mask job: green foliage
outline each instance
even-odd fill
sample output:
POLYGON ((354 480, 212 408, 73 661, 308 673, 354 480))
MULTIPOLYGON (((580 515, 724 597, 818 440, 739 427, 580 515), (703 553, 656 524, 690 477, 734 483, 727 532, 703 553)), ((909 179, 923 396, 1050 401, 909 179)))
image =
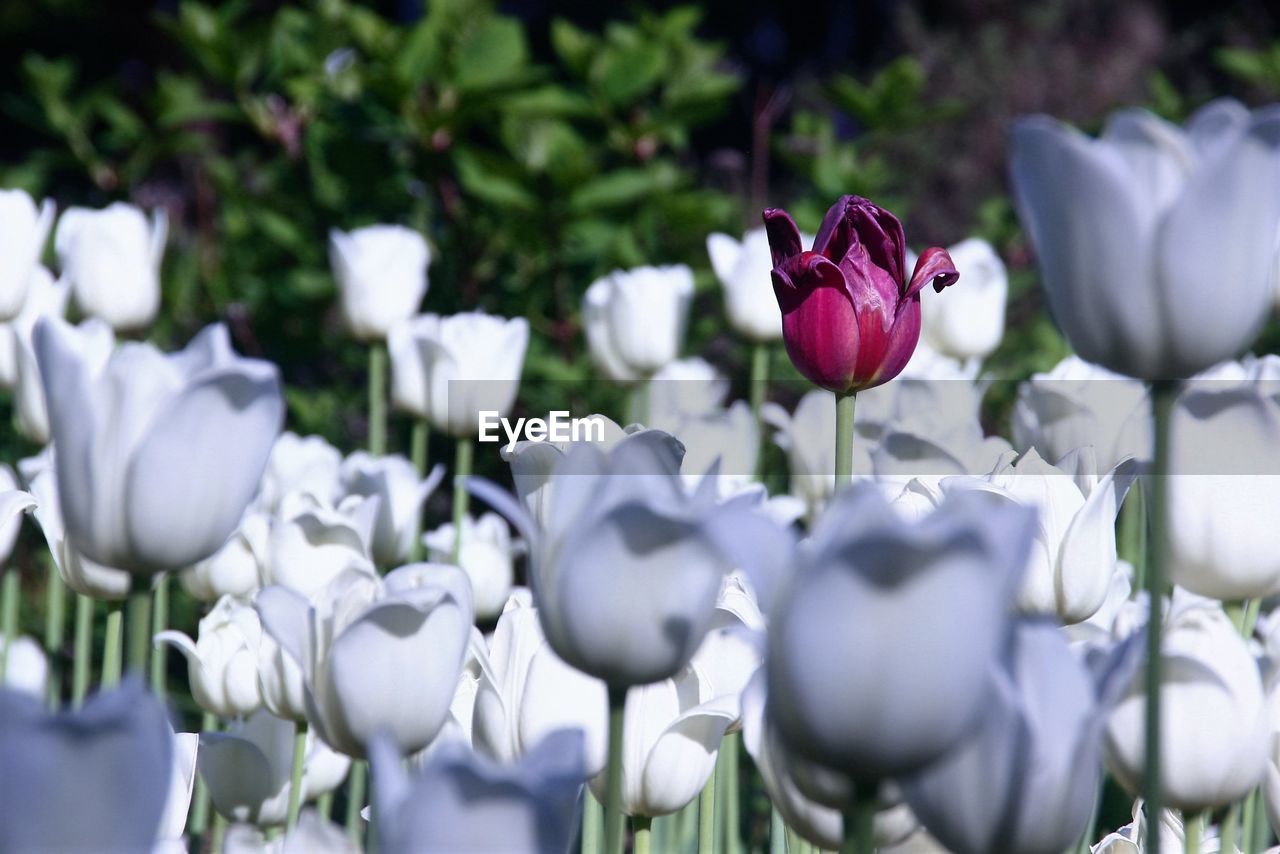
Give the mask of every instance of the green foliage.
POLYGON ((1275 41, 1267 48, 1255 50, 1240 48, 1224 48, 1219 50, 1216 57, 1219 66, 1229 74, 1261 90, 1269 97, 1280 97, 1280 41, 1275 41))

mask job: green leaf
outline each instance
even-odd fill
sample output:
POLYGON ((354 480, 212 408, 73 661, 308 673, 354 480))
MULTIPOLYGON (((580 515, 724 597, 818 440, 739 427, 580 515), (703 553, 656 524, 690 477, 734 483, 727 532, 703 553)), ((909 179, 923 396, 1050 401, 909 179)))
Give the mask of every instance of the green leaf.
POLYGON ((509 114, 520 114, 524 116, 570 117, 581 117, 590 115, 594 109, 590 100, 580 94, 555 84, 547 84, 530 90, 509 95, 502 102, 502 112, 509 114))
POLYGON ((664 63, 663 53, 657 45, 641 42, 623 47, 611 47, 599 55, 592 69, 594 79, 607 99, 617 106, 627 106, 654 88, 661 77, 664 63))
POLYGON ((460 149, 454 152, 454 162, 459 183, 467 193, 496 206, 531 213, 537 208, 537 198, 513 178, 502 174, 491 162, 487 163, 466 149, 460 149))
POLYGON ((528 48, 522 26, 516 19, 492 17, 480 22, 477 27, 465 34, 457 46, 457 64, 455 81, 461 91, 475 91, 504 85, 516 78, 524 69, 528 59, 528 48))
POLYGON ((556 19, 551 22, 550 32, 552 47, 563 64, 574 74, 579 77, 585 77, 599 40, 564 19, 556 19))
POLYGON ((616 207, 636 203, 648 196, 675 186, 679 178, 677 170, 668 164, 655 164, 649 168, 639 169, 620 169, 585 183, 571 194, 569 200, 569 209, 580 213, 596 209, 616 207))

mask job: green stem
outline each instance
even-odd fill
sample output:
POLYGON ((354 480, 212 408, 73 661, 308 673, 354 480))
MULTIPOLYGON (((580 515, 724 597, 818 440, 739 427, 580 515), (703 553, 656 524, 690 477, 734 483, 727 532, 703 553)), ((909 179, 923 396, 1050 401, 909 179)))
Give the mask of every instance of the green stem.
POLYGON ((611 689, 609 696, 609 746, 606 785, 605 842, 605 854, 622 854, 624 845, 625 817, 622 802, 623 754, 623 729, 626 689, 611 689))
POLYGON ((787 854, 786 826, 777 808, 771 804, 770 809, 769 854, 787 854))
POLYGON ((456 451, 453 487, 453 510, 454 542, 452 554, 452 562, 458 564, 462 542, 464 521, 467 515, 469 503, 469 495, 466 488, 466 481, 472 471, 473 447, 470 438, 458 438, 456 446, 456 451))
POLYGON ((10 652, 17 638, 19 621, 18 612, 20 601, 20 578, 16 567, 10 567, 5 572, 0 587, 0 634, 3 634, 4 644, 3 651, 0 655, 0 685, 5 683, 10 652))
POLYGON ((317 799, 316 806, 316 811, 321 818, 328 821, 332 812, 333 792, 331 791, 322 795, 317 799))
MULTIPOLYGON (((424 477, 427 469, 427 457, 429 433, 429 427, 425 419, 415 419, 412 425, 411 436, 411 460, 419 477, 424 477)), ((416 513, 416 524, 409 557, 410 562, 418 562, 422 560, 424 552, 424 547, 421 540, 422 528, 422 510, 420 506, 416 513)))
POLYGON ((152 639, 151 627, 152 595, 146 580, 137 577, 128 599, 126 632, 127 636, 128 672, 142 676, 147 675, 148 650, 152 639))
POLYGON ((589 788, 584 788, 584 809, 582 835, 582 854, 600 854, 601 850, 604 815, 604 810, 602 805, 594 796, 589 788))
POLYGON ((213 815, 213 826, 209 851, 212 852, 222 852, 224 849, 224 841, 228 823, 226 818, 220 814, 213 815))
POLYGON ((1237 850, 1237 843, 1242 804, 1239 800, 1231 804, 1220 823, 1220 851, 1224 854, 1234 854, 1237 850))
MULTIPOLYGON (((197 775, 193 796, 189 824, 189 832, 192 837, 201 837, 209 826, 210 798, 209 793, 202 776, 197 775)), ((218 718, 210 712, 203 712, 201 726, 201 732, 218 732, 218 718)), ((192 850, 203 850, 198 847, 192 850)), ((209 850, 218 851, 214 848, 209 850)))
POLYGON ((49 684, 51 705, 55 708, 59 705, 61 694, 61 680, 64 669, 60 666, 54 667, 55 662, 61 661, 60 655, 65 637, 66 621, 66 589, 53 561, 46 556, 46 567, 47 571, 45 627, 44 645, 50 664, 50 673, 49 684))
MULTIPOLYGON (((151 626, 151 638, 168 628, 170 578, 167 574, 160 577, 154 591, 151 626)), ((150 664, 150 679, 153 692, 159 697, 164 698, 167 693, 167 662, 165 652, 167 645, 162 644, 152 650, 152 658, 150 664)))
POLYGON ((1145 574, 1147 542, 1147 513, 1146 500, 1141 489, 1134 488, 1128 493, 1120 511, 1118 538, 1119 556, 1130 563, 1135 573, 1131 590, 1131 596, 1136 596, 1138 591, 1143 588, 1145 574))
POLYGON ((717 760, 717 773, 722 775, 716 786, 720 794, 717 800, 717 807, 721 815, 720 826, 723 842, 722 846, 726 854, 739 854, 742 847, 739 833, 741 820, 739 787, 740 779, 740 758, 741 734, 733 733, 723 737, 717 760))
POLYGON ((647 426, 651 415, 650 399, 652 379, 642 379, 635 384, 631 391, 628 403, 629 411, 627 422, 647 426))
POLYGON ((871 854, 875 851, 874 830, 874 820, 876 803, 874 799, 858 800, 844 815, 844 841, 841 847, 841 854, 871 854))
POLYGON ((111 687, 119 682, 121 674, 121 663, 122 657, 121 640, 124 612, 124 604, 118 601, 109 601, 107 607, 106 630, 105 634, 101 683, 103 687, 111 687))
POLYGON ((1148 561, 1145 584, 1149 599, 1149 617, 1147 625, 1147 641, 1144 796, 1149 818, 1145 850, 1149 854, 1160 854, 1159 816, 1164 805, 1164 794, 1161 783, 1161 728, 1162 640, 1163 628, 1162 599, 1166 588, 1165 578, 1168 559, 1168 489, 1170 428, 1172 412, 1178 389, 1177 383, 1172 381, 1157 381, 1152 384, 1153 405, 1155 416, 1155 440, 1150 513, 1151 540, 1147 551, 1148 561))
POLYGON ((308 725, 306 721, 295 723, 295 730, 292 759, 290 791, 289 797, 287 819, 287 829, 291 830, 296 826, 302 803, 302 781, 306 748, 308 725))
POLYGON ((1257 826, 1259 817, 1264 811, 1257 809, 1262 787, 1256 787, 1250 792, 1245 801, 1242 813, 1243 853, 1248 854, 1257 854, 1261 847, 1262 839, 1262 834, 1257 826))
POLYGON ((1184 848, 1185 854, 1200 854, 1201 848, 1201 840, 1204 824, 1204 818, 1202 813, 1195 813, 1190 815, 1184 814, 1183 818, 1184 826, 1184 848))
POLYGON ((344 824, 349 839, 358 844, 360 840, 362 831, 362 819, 360 814, 364 805, 368 768, 367 762, 358 760, 353 763, 348 781, 347 793, 348 797, 344 824))
POLYGON ((852 481, 852 468, 855 408, 856 392, 843 395, 836 395, 836 446, 835 469, 835 487, 838 490, 852 481))
POLYGON ((650 854, 651 848, 651 829, 652 821, 650 817, 637 815, 632 818, 633 836, 632 854, 650 854))
POLYGON ((716 775, 713 774, 700 792, 699 801, 698 854, 716 854, 716 831, 716 775))
POLYGON ((765 439, 765 426, 761 415, 763 406, 767 397, 769 373, 770 349, 768 344, 761 342, 752 344, 750 388, 750 404, 755 418, 759 441, 756 471, 757 480, 762 479, 764 472, 764 453, 767 446, 765 439))
POLYGON ((79 708, 87 694, 92 666, 92 637, 95 602, 91 597, 77 593, 73 644, 74 648, 73 657, 72 700, 73 708, 79 708))
POLYGON ((378 457, 386 452, 386 372, 387 354, 384 344, 375 343, 370 346, 368 380, 368 432, 369 452, 378 457))

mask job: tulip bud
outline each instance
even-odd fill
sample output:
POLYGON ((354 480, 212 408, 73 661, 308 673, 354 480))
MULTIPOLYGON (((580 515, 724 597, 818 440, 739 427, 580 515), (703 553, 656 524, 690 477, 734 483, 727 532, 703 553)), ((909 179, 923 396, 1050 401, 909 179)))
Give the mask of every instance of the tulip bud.
POLYGON ((60 218, 55 235, 55 247, 64 276, 70 282, 76 303, 83 314, 103 319, 116 331, 143 329, 154 320, 159 310, 161 296, 159 274, 168 228, 167 215, 163 209, 155 209, 149 222, 140 207, 115 202, 104 209, 69 208, 60 218))
POLYGON ((258 686, 257 653, 262 630, 257 614, 252 607, 227 596, 219 600, 213 609, 200 620, 196 641, 179 631, 169 630, 156 635, 155 641, 171 644, 186 657, 192 696, 201 708, 216 715, 229 718, 247 715, 260 707, 262 700, 258 686))
POLYGON ((942 355, 959 360, 984 359, 996 350, 1003 337, 1008 286, 1007 272, 1004 264, 989 242, 978 238, 970 238, 948 248, 948 253, 965 285, 943 301, 933 300, 921 307, 921 339, 942 355))
POLYGON ((0 320, 8 320, 18 314, 25 302, 39 264, 56 211, 53 201, 47 199, 37 208, 34 200, 24 190, 0 190, 0 320))
MULTIPOLYGON (((466 516, 463 520, 461 546, 458 552, 457 564, 467 573, 475 593, 477 618, 486 622, 494 619, 501 613, 510 593, 514 579, 514 563, 516 556, 524 553, 524 543, 512 538, 507 522, 495 513, 486 513, 477 518, 466 516)), ((451 562, 456 536, 453 523, 446 523, 423 536, 428 559, 438 562, 451 562)))
POLYGON ((960 277, 945 249, 934 247, 923 252, 909 281, 906 276, 905 239, 901 224, 893 214, 858 196, 844 196, 829 210, 810 251, 803 251, 800 232, 787 212, 769 208, 763 214, 773 258, 773 285, 783 319, 783 333, 787 352, 799 372, 816 385, 841 395, 887 383, 903 370, 917 344, 921 328, 920 293, 929 283, 939 292, 960 277))
POLYGON ((592 283, 584 295, 583 320, 590 356, 597 369, 614 382, 630 382, 651 376, 679 356, 687 328, 689 307, 694 289, 692 270, 682 265, 661 267, 640 267, 630 270, 618 270, 592 283))
POLYGON ((306 494, 324 504, 335 502, 341 497, 339 482, 342 453, 320 436, 300 436, 287 430, 278 437, 272 447, 266 468, 263 473, 256 505, 268 513, 275 513, 286 495, 293 493, 306 494))
POLYGON ((395 566, 407 558, 419 531, 422 506, 443 477, 443 466, 436 466, 427 478, 421 478, 413 464, 406 458, 396 455, 376 457, 358 450, 343 462, 340 475, 347 496, 378 497, 377 510, 372 534, 371 551, 376 564, 385 567, 395 566))
POLYGON ((732 328, 741 335, 755 342, 773 342, 782 338, 781 315, 770 285, 770 272, 773 266, 767 235, 763 227, 749 230, 740 242, 725 234, 715 233, 707 237, 707 249, 713 269, 723 288, 727 317, 732 328))
POLYGON ((64 316, 70 294, 69 288, 65 280, 55 280, 50 272, 38 264, 32 272, 28 292, 20 310, 13 319, 0 325, 0 387, 14 388, 19 380, 18 349, 23 346, 32 348, 32 334, 36 322, 43 316, 64 316))
POLYGON ((349 328, 358 339, 366 341, 383 341, 396 322, 409 318, 417 309, 428 289, 427 270, 431 254, 423 237, 412 229, 391 225, 376 225, 347 232, 335 229, 330 232, 330 263, 339 286, 342 314, 349 328))

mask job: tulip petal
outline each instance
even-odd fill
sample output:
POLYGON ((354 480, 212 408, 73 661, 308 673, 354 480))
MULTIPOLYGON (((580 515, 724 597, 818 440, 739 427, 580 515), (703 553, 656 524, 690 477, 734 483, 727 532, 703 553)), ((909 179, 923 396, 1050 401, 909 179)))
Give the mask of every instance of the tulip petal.
POLYGON ((903 295, 904 301, 919 293, 927 285, 932 284, 935 291, 939 293, 945 288, 955 283, 960 276, 950 255, 947 250, 939 247, 932 247, 925 250, 919 257, 912 275, 903 295))
POLYGON ((739 716, 737 696, 719 698, 683 713, 672 722, 657 739, 644 762, 641 787, 643 792, 644 813, 652 816, 669 814, 682 808, 693 800, 713 773, 719 748, 726 730, 739 716))
POLYGON ((263 628, 304 671, 309 669, 307 651, 310 633, 309 614, 310 607, 306 598, 294 591, 281 585, 272 585, 261 590, 254 599, 254 606, 259 615, 263 628))
POLYGON ((775 267, 788 258, 800 254, 803 250, 801 233, 791 216, 782 209, 771 208, 765 210, 762 216, 767 235, 773 262, 775 267))

